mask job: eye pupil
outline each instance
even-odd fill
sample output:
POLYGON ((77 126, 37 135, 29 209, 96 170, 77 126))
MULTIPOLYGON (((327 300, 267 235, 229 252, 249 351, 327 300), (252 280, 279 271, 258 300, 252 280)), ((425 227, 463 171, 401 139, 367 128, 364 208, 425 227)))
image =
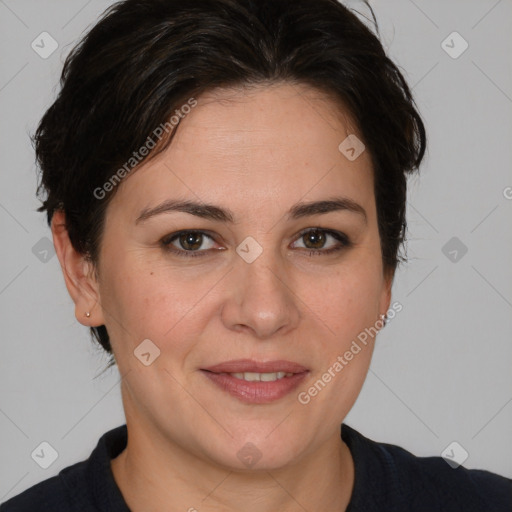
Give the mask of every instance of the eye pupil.
POLYGON ((195 250, 201 247, 202 243, 202 233, 197 233, 190 232, 180 235, 180 243, 184 249, 195 250))
POLYGON ((320 231, 310 231, 304 235, 303 239, 306 247, 308 248, 315 249, 321 248, 324 246, 326 239, 326 234, 320 231))

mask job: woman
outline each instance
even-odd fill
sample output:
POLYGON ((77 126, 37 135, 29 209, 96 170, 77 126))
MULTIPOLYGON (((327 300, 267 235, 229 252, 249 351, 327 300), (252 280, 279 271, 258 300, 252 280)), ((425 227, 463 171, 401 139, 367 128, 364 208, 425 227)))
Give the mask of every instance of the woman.
POLYGON ((450 467, 441 457, 421 459, 400 448, 372 441, 343 423, 365 381, 377 333, 401 305, 391 300, 391 289, 405 230, 406 176, 420 166, 426 143, 424 127, 405 81, 376 38, 355 15, 334 0, 201 0, 183 3, 172 0, 128 0, 114 5, 65 61, 60 95, 44 116, 34 138, 42 175, 41 188, 58 258, 80 322, 88 327, 119 367, 126 424, 103 435, 88 461, 80 462, 3 504, 2 512, 31 510, 172 511, 511 510, 512 481, 491 472, 450 467))

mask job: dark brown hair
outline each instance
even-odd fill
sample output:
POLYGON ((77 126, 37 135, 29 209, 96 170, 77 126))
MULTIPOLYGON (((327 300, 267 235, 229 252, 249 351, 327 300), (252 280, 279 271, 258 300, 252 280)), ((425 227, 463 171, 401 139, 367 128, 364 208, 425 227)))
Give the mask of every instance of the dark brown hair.
MULTIPOLYGON (((113 4, 96 24, 71 51, 64 64, 60 94, 41 120, 33 139, 41 175, 38 192, 46 197, 38 211, 46 211, 49 225, 55 210, 63 210, 71 243, 76 250, 97 263, 106 208, 117 187, 100 200, 94 191, 103 186, 159 126, 169 121, 175 110, 191 98, 218 87, 233 87, 284 81, 309 85, 327 94, 345 108, 355 122, 373 161, 376 205, 384 269, 392 274, 403 257, 398 252, 405 238, 406 175, 418 167, 426 149, 425 129, 405 80, 398 68, 386 55, 378 38, 355 14, 335 0, 127 0, 113 4)), ((106 326, 91 328, 94 336, 107 352, 112 353, 106 326)), ((172 134, 144 159, 152 157, 171 142, 172 134)))

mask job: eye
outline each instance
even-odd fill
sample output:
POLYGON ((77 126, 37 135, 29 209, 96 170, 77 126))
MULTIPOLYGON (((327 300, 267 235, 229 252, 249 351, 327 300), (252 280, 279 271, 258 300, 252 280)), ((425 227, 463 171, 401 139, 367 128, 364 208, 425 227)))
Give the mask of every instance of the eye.
POLYGON ((161 243, 166 250, 181 256, 187 257, 204 256, 209 250, 214 248, 214 242, 213 238, 203 231, 193 230, 187 230, 174 233, 162 239, 161 243))
MULTIPOLYGON (((203 231, 197 230, 185 230, 168 235, 161 240, 161 244, 165 250, 181 257, 196 257, 207 256, 213 250, 223 250, 220 248, 214 248, 215 242, 212 236, 203 231)), ((307 250, 309 250, 309 256, 318 255, 324 255, 339 251, 351 246, 349 238, 343 233, 336 231, 319 228, 309 228, 300 232, 299 237, 292 247, 307 250), (302 241, 302 246, 298 245, 294 245, 302 241)))
POLYGON ((333 252, 340 251, 350 246, 351 242, 345 234, 340 232, 318 228, 309 228, 300 232, 298 240, 303 243, 302 248, 310 250, 309 255, 329 254, 333 252))

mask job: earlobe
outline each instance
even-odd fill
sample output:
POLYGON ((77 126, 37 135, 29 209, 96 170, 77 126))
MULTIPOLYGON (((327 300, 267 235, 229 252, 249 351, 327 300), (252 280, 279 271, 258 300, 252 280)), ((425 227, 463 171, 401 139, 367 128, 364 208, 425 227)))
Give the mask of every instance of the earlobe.
POLYGON ((384 281, 380 304, 379 307, 380 315, 386 315, 389 310, 391 304, 392 292, 392 287, 394 276, 395 275, 391 273, 387 273, 385 276, 384 281))
POLYGON ((69 238, 66 227, 65 212, 56 210, 52 218, 51 229, 55 248, 61 267, 67 289, 75 305, 75 316, 82 325, 91 326, 104 325, 98 283, 94 276, 93 263, 82 254, 76 251, 69 238))

